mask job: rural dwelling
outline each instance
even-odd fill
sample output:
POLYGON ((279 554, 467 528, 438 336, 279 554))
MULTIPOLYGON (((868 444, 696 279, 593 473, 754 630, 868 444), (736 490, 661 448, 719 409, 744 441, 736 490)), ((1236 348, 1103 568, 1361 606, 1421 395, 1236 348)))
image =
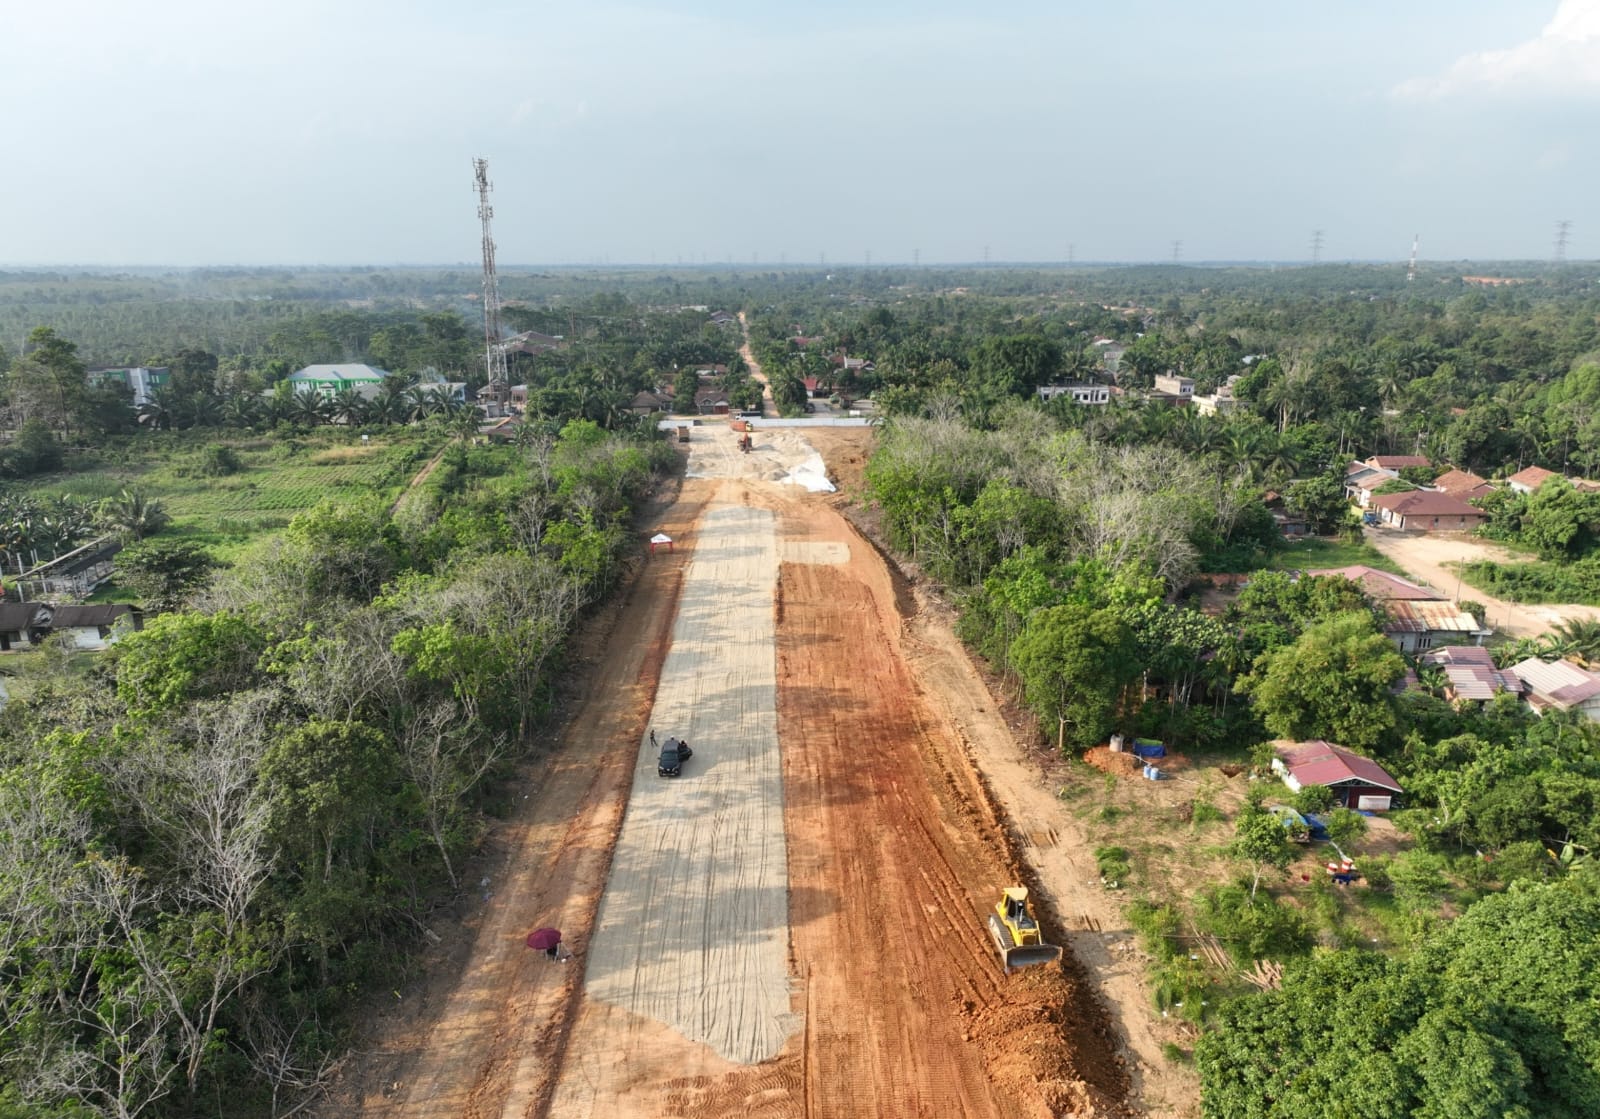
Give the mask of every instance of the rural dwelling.
POLYGON ((1528 706, 1541 715, 1548 710, 1577 710, 1591 721, 1600 721, 1600 675, 1586 670, 1567 660, 1545 661, 1538 658, 1530 658, 1510 667, 1510 671, 1522 681, 1526 689, 1525 698, 1528 706))
POLYGON ((1504 692, 1521 697, 1525 691, 1524 682, 1509 669, 1503 670, 1497 668, 1488 649, 1481 646, 1447 646, 1423 653, 1419 658, 1420 665, 1440 667, 1447 678, 1446 697, 1456 703, 1480 703, 1493 699, 1496 694, 1504 692))
POLYGON ((1206 395, 1195 394, 1192 398, 1194 407, 1200 415, 1226 415, 1237 411, 1241 403, 1234 395, 1232 382, 1238 380, 1236 376, 1229 379, 1230 383, 1218 387, 1214 393, 1206 395))
POLYGON ((132 404, 137 407, 150 403, 154 389, 165 387, 170 382, 170 367, 115 367, 89 370, 86 375, 87 383, 92 386, 98 386, 114 382, 127 387, 132 395, 132 404))
POLYGON ((1485 512, 1449 494, 1432 491, 1416 491, 1373 496, 1368 505, 1376 510, 1382 522, 1403 530, 1427 532, 1471 532, 1482 526, 1488 518, 1485 512))
POLYGON ((39 618, 42 605, 38 603, 17 603, 6 601, 0 603, 0 651, 12 651, 25 648, 42 641, 48 629, 39 618))
POLYGON ((1530 466, 1508 477, 1507 481, 1511 489, 1523 495, 1529 495, 1536 491, 1547 481, 1559 475, 1552 471, 1536 466, 1530 466))
POLYGON ((288 380, 294 392, 315 391, 326 398, 347 390, 354 390, 367 399, 373 398, 384 379, 390 375, 387 371, 362 363, 339 363, 335 364, 312 364, 289 375, 288 380))
POLYGON ((655 393, 648 391, 641 391, 633 397, 628 406, 628 411, 639 416, 667 410, 670 399, 664 399, 655 393))
POLYGON ((1344 478, 1344 491, 1346 496, 1354 501, 1363 509, 1368 507, 1376 489, 1398 478, 1397 471, 1360 463, 1350 463, 1346 468, 1344 478))
POLYGON ((118 623, 125 619, 124 626, 136 630, 142 627, 142 618, 128 604, 56 605, 45 603, 7 603, 0 603, 0 650, 13 651, 39 645, 48 637, 64 634, 73 647, 82 650, 102 650, 115 642, 118 623))
POLYGON ((1453 469, 1435 478, 1432 488, 1463 501, 1470 501, 1494 492, 1494 488, 1483 478, 1469 471, 1453 469))
POLYGON ((694 398, 697 411, 701 414, 729 414, 731 410, 730 400, 727 393, 723 390, 712 387, 702 387, 695 392, 694 398))
POLYGON ((1352 809, 1371 811, 1384 811, 1393 808, 1403 791, 1396 780, 1374 760, 1322 740, 1300 743, 1286 743, 1278 745, 1272 768, 1295 793, 1307 785, 1323 785, 1333 790, 1339 804, 1352 809))
POLYGON ((507 355, 518 354, 530 356, 562 348, 563 336, 553 336, 535 331, 526 331, 513 336, 504 343, 502 347, 507 355))
POLYGON ((1193 398, 1195 383, 1193 379, 1185 376, 1170 374, 1162 374, 1154 377, 1153 382, 1154 394, 1178 397, 1186 399, 1193 398))
POLYGON ((1069 396, 1077 405, 1106 405, 1110 399, 1110 391, 1109 386, 1083 382, 1068 382, 1063 384, 1039 386, 1036 391, 1040 399, 1047 402, 1061 396, 1069 396))
POLYGON ((1493 632, 1481 626, 1476 618, 1436 592, 1394 575, 1361 565, 1354 565, 1342 568, 1308 571, 1310 577, 1343 577, 1355 583, 1387 616, 1382 627, 1384 633, 1402 652, 1414 653, 1441 645, 1480 644, 1493 632))
POLYGON ((1395 472, 1396 476, 1401 469, 1417 467, 1424 468, 1431 468, 1432 464, 1428 457, 1417 455, 1376 455, 1368 458, 1364 464, 1370 467, 1395 472))

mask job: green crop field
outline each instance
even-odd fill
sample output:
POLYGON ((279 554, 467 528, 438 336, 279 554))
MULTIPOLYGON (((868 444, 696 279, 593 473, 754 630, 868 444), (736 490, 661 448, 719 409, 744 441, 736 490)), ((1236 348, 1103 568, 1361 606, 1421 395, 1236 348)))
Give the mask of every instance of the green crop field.
POLYGON ((95 502, 134 488, 161 502, 174 521, 167 533, 200 542, 226 561, 252 542, 285 527, 294 515, 327 499, 393 501, 441 443, 437 433, 395 432, 363 443, 347 432, 322 432, 299 438, 254 437, 230 440, 190 433, 168 437, 157 446, 133 445, 79 455, 70 468, 28 488, 39 496, 65 496, 95 502), (229 447, 241 465, 237 472, 214 477, 204 472, 205 450, 218 445, 229 447))

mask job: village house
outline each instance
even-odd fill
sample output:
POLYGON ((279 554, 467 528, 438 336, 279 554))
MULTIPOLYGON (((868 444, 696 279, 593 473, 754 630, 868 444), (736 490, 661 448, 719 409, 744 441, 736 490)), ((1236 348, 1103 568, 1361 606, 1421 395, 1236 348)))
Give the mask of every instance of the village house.
POLYGON ((136 630, 142 627, 142 617, 126 603, 79 605, 59 605, 35 602, 0 602, 0 651, 14 651, 36 647, 52 636, 63 636, 73 648, 80 650, 101 650, 113 644, 120 629, 117 624, 125 618, 125 628, 136 630))
POLYGON ((1398 471, 1359 463, 1351 463, 1346 467, 1344 479, 1344 493, 1364 509, 1368 507, 1377 489, 1398 479, 1398 471))
POLYGON ((1376 510, 1381 521, 1398 529, 1413 531, 1471 532, 1482 526, 1488 518, 1488 513, 1446 493, 1420 490, 1411 492, 1371 496, 1368 506, 1376 510))
POLYGON ((1293 792, 1297 792, 1309 785, 1323 785, 1333 790, 1337 803, 1348 808, 1366 811, 1384 811, 1394 808, 1403 791, 1397 781, 1376 761, 1321 739, 1299 743, 1287 743, 1277 746, 1271 768, 1293 792))
POLYGON ((1549 710, 1577 710, 1591 721, 1600 721, 1600 675, 1586 670, 1567 660, 1546 661, 1538 658, 1530 658, 1510 667, 1509 671, 1524 683, 1526 704, 1540 716, 1549 710))
POLYGON ((1180 397, 1188 401, 1194 394, 1195 382, 1193 378, 1168 373, 1156 375, 1153 380, 1154 393, 1167 396, 1180 397))
POLYGON ((1382 630, 1401 652, 1414 653, 1441 645, 1480 644, 1493 633, 1472 615, 1431 589, 1391 574, 1362 565, 1310 571, 1305 574, 1314 577, 1343 577, 1356 584, 1386 615, 1382 630))
POLYGON ((1506 478, 1511 490, 1524 495, 1530 495, 1552 478, 1559 477, 1557 473, 1538 466, 1530 466, 1506 478))
POLYGON ((95 387, 111 383, 117 383, 130 389, 132 406, 139 407, 149 403, 155 390, 166 386, 170 379, 170 367, 113 367, 92 369, 86 372, 86 383, 95 387))
POLYGON ((1077 405, 1104 405, 1110 402, 1110 386, 1081 382, 1068 382, 1064 384, 1039 386, 1036 391, 1041 400, 1047 402, 1061 396, 1069 396, 1077 405))
POLYGON ((727 392, 719 388, 706 386, 697 389, 694 397, 696 410, 701 414, 729 414, 731 410, 730 398, 727 392))
POLYGON ((1436 478, 1433 483, 1433 488, 1460 500, 1468 502, 1494 492, 1494 488, 1483 478, 1469 471, 1452 469, 1436 478))
POLYGON ((1229 383, 1219 386, 1212 394, 1197 394, 1192 397, 1193 405, 1201 415, 1226 415, 1237 411, 1242 403, 1234 396, 1233 383, 1238 377, 1229 377, 1229 383))
POLYGON ((641 391, 634 396, 628 406, 628 412, 637 415, 645 415, 666 410, 670 402, 670 398, 665 399, 654 392, 646 391, 641 391))
POLYGON ((1400 470, 1408 468, 1432 468, 1432 463, 1427 457, 1418 455, 1373 455, 1364 461, 1365 465, 1378 469, 1394 472, 1394 476, 1398 476, 1400 470))
POLYGON ((1445 688, 1446 698, 1459 704, 1469 703, 1482 704, 1502 692, 1520 697, 1527 691, 1523 681, 1510 670, 1496 668, 1490 650, 1481 646, 1448 646, 1423 652, 1418 659, 1421 665, 1441 668, 1448 682, 1445 688))

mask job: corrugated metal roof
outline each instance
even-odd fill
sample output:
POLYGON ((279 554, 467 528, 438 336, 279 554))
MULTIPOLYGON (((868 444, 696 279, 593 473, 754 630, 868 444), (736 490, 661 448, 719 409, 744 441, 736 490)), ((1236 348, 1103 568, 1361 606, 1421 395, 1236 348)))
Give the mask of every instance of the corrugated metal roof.
POLYGON ((1322 740, 1315 740, 1292 746, 1278 748, 1277 753, 1300 786, 1309 784, 1334 785, 1355 781, 1391 790, 1397 793, 1404 792, 1397 782, 1377 762, 1322 740))
POLYGON ((1533 699, 1537 702, 1562 708, 1570 707, 1600 695, 1600 676, 1589 672, 1566 660, 1544 661, 1537 658, 1530 658, 1511 667, 1510 671, 1526 683, 1533 699))
POLYGON ((1461 610, 1455 603, 1436 600, 1392 600, 1384 604, 1392 623, 1384 628, 1397 632, 1445 632, 1476 633, 1481 629, 1476 617, 1461 610))

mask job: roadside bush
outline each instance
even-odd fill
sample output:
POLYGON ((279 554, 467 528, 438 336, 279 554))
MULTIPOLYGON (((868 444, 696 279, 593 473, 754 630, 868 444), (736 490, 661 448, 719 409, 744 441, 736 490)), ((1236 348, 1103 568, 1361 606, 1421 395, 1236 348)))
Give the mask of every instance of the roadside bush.
POLYGON ((1141 948, 1156 959, 1168 959, 1176 953, 1172 938, 1181 928, 1181 918, 1177 909, 1170 905, 1157 905, 1145 898, 1134 902, 1128 907, 1127 916, 1130 924, 1140 936, 1141 948))
POLYGON ((1312 946, 1309 926, 1301 912, 1282 905, 1265 892, 1258 893, 1253 904, 1247 886, 1234 884, 1209 889, 1200 893, 1196 907, 1196 923, 1199 928, 1223 941, 1231 956, 1242 966, 1263 958, 1281 959, 1306 952, 1312 946))
POLYGON ((218 444, 211 444, 202 451, 198 466, 198 474, 210 477, 219 477, 237 474, 245 468, 242 460, 236 451, 230 446, 218 444))
POLYGON ((1131 872, 1126 850, 1117 846, 1104 846, 1096 849, 1095 854, 1098 872, 1102 880, 1107 886, 1114 887, 1121 885, 1129 876, 1131 872))
POLYGON ((1292 802, 1295 809, 1302 814, 1326 812, 1335 805, 1335 795, 1331 789, 1323 785, 1310 784, 1302 787, 1295 795, 1292 802))

